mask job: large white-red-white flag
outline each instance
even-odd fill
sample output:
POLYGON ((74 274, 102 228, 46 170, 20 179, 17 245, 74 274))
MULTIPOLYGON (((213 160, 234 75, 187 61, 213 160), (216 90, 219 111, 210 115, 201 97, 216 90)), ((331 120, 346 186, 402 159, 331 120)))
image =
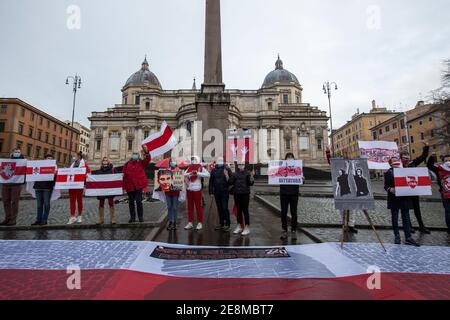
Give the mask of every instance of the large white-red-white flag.
POLYGON ((58 170, 57 175, 55 186, 55 190, 64 190, 79 189, 83 189, 84 187, 86 175, 86 168, 64 168, 58 170))
POLYGON ((47 181, 53 181, 55 177, 56 171, 57 171, 56 160, 38 160, 34 161, 27 161, 26 178, 26 182, 47 181))
POLYGON ((396 142, 382 141, 358 141, 361 158, 367 158, 368 164, 369 169, 378 170, 388 170, 390 167, 389 163, 389 159, 393 157, 399 157, 399 152, 398 147, 396 142))
POLYGON ((395 190, 395 195, 400 197, 405 196, 411 196, 432 195, 431 180, 427 168, 394 168, 395 190))
POLYGON ((87 176, 85 191, 85 196, 112 196, 123 195, 123 174, 103 174, 99 175, 89 174, 87 176))
POLYGON ((152 158, 162 155, 167 152, 173 149, 177 145, 178 141, 176 137, 174 136, 172 131, 165 121, 161 125, 160 131, 152 134, 141 143, 146 146, 152 158))
POLYGON ((0 159, 0 183, 25 183, 26 165, 27 159, 0 159))

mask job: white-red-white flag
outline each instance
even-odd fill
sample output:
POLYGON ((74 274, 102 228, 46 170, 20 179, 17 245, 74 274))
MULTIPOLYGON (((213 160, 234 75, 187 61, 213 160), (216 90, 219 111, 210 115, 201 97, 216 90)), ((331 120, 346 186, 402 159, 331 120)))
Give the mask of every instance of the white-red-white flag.
POLYGON ((141 145, 146 145, 149 152, 152 158, 162 155, 167 152, 173 149, 177 145, 178 141, 176 137, 174 136, 172 131, 165 121, 161 125, 160 131, 152 134, 143 141, 141 145))
POLYGON ((98 175, 88 174, 87 177, 85 191, 85 196, 112 196, 123 195, 123 174, 102 174, 98 175))
POLYGON ((47 181, 52 181, 54 180, 57 168, 56 164, 56 160, 38 160, 34 161, 27 161, 26 178, 26 182, 47 181))
POLYGON ((26 167, 27 159, 0 159, 0 183, 25 183, 26 167))
POLYGON ((86 168, 70 168, 58 169, 57 176, 55 186, 55 190, 60 190, 83 189, 84 187, 86 175, 86 168))
POLYGON ((395 195, 400 197, 405 196, 411 196, 432 195, 431 182, 428 172, 428 168, 394 168, 395 190, 395 195))

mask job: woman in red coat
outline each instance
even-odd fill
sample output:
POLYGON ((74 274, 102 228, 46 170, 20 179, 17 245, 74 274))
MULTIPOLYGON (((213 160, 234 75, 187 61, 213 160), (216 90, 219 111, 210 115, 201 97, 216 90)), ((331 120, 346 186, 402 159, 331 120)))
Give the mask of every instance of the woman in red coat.
POLYGON ((148 185, 148 181, 145 170, 152 159, 145 145, 143 148, 145 156, 142 160, 137 152, 133 153, 130 160, 123 166, 123 189, 127 192, 129 201, 130 218, 129 223, 133 223, 136 222, 136 206, 139 222, 143 222, 143 207, 142 203, 143 191, 148 185))

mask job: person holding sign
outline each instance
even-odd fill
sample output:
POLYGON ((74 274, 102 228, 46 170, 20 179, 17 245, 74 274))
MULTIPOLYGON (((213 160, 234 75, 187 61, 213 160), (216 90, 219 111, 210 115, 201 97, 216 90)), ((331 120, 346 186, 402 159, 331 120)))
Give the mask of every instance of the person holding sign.
POLYGON ((130 216, 129 223, 133 223, 136 222, 136 207, 139 222, 144 222, 143 213, 143 203, 142 205, 143 190, 148 187, 148 179, 145 170, 150 162, 151 160, 151 156, 146 145, 143 145, 142 148, 145 155, 144 159, 140 159, 139 153, 135 152, 132 155, 130 160, 126 162, 123 168, 123 188, 128 194, 130 216))
MULTIPOLYGON (((78 223, 82 223, 83 199, 83 189, 69 189, 70 211, 71 216, 67 224, 70 225, 76 222, 78 223), (78 209, 78 217, 75 216, 76 209, 78 209)), ((86 173, 90 173, 90 170, 87 164, 83 158, 82 151, 73 156, 73 162, 69 168, 86 168, 86 173)))
POLYGON ((411 237, 411 225, 409 213, 409 210, 412 206, 412 202, 411 197, 400 197, 396 196, 395 189, 394 168, 402 168, 402 163, 399 158, 393 157, 388 161, 391 167, 385 174, 384 188, 387 193, 387 208, 391 210, 392 220, 392 224, 394 232, 395 240, 395 244, 401 244, 400 232, 399 231, 398 220, 399 212, 401 212, 402 222, 404 232, 405 236, 405 245, 421 246, 411 237))
POLYGON ((443 164, 437 164, 437 157, 433 156, 428 160, 427 165, 428 169, 432 172, 438 177, 437 181, 440 188, 441 195, 443 204, 445 211, 445 219, 447 227, 448 228, 447 233, 450 234, 450 155, 445 155, 443 160, 443 164))
MULTIPOLYGON (((99 219, 96 225, 102 225, 104 222, 104 212, 105 200, 108 200, 110 218, 111 224, 116 224, 115 217, 114 196, 100 196, 96 198, 99 200, 99 210, 98 208, 99 219)), ((103 157, 101 167, 96 171, 92 172, 93 175, 97 175, 114 174, 114 167, 110 162, 107 157, 103 157)))
MULTIPOLYGON (((177 229, 177 222, 179 210, 179 206, 180 190, 173 190, 172 184, 168 184, 166 188, 162 187, 162 191, 163 191, 166 199, 166 203, 168 211, 168 217, 169 223, 167 227, 169 231, 177 229)), ((173 172, 179 170, 178 166, 176 161, 170 158, 168 171, 170 172, 170 175, 166 175, 167 179, 173 180, 173 172)), ((159 181, 160 186, 164 184, 164 181, 159 181)), ((158 179, 162 178, 158 171, 158 179)))
MULTIPOLYGON (((281 210, 282 234, 280 238, 282 240, 286 240, 288 236, 287 217, 288 210, 290 205, 291 219, 291 238, 296 241, 297 237, 297 228, 298 222, 297 209, 299 197, 299 184, 295 185, 280 185, 280 194, 281 210)), ((285 159, 285 160, 290 161, 296 160, 293 153, 287 153, 285 159)))

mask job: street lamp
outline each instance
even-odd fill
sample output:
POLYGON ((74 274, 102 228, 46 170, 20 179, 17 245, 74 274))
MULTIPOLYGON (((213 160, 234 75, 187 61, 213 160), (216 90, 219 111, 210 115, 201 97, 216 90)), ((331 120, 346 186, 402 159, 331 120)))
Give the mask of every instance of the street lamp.
POLYGON ((69 85, 69 78, 73 83, 73 107, 72 112, 71 127, 72 127, 70 139, 70 153, 68 159, 68 163, 70 166, 71 160, 72 147, 73 139, 73 135, 74 117, 76 98, 76 94, 78 89, 81 89, 81 77, 76 74, 73 78, 73 76, 68 76, 66 79, 66 85, 69 85))
POLYGON ((334 82, 328 82, 328 81, 323 84, 323 88, 324 94, 327 94, 328 96, 329 107, 330 119, 331 140, 331 154, 333 158, 334 156, 334 147, 333 128, 332 120, 331 101, 331 92, 333 88, 332 87, 334 84, 334 90, 338 90, 338 87, 336 83, 334 82))

